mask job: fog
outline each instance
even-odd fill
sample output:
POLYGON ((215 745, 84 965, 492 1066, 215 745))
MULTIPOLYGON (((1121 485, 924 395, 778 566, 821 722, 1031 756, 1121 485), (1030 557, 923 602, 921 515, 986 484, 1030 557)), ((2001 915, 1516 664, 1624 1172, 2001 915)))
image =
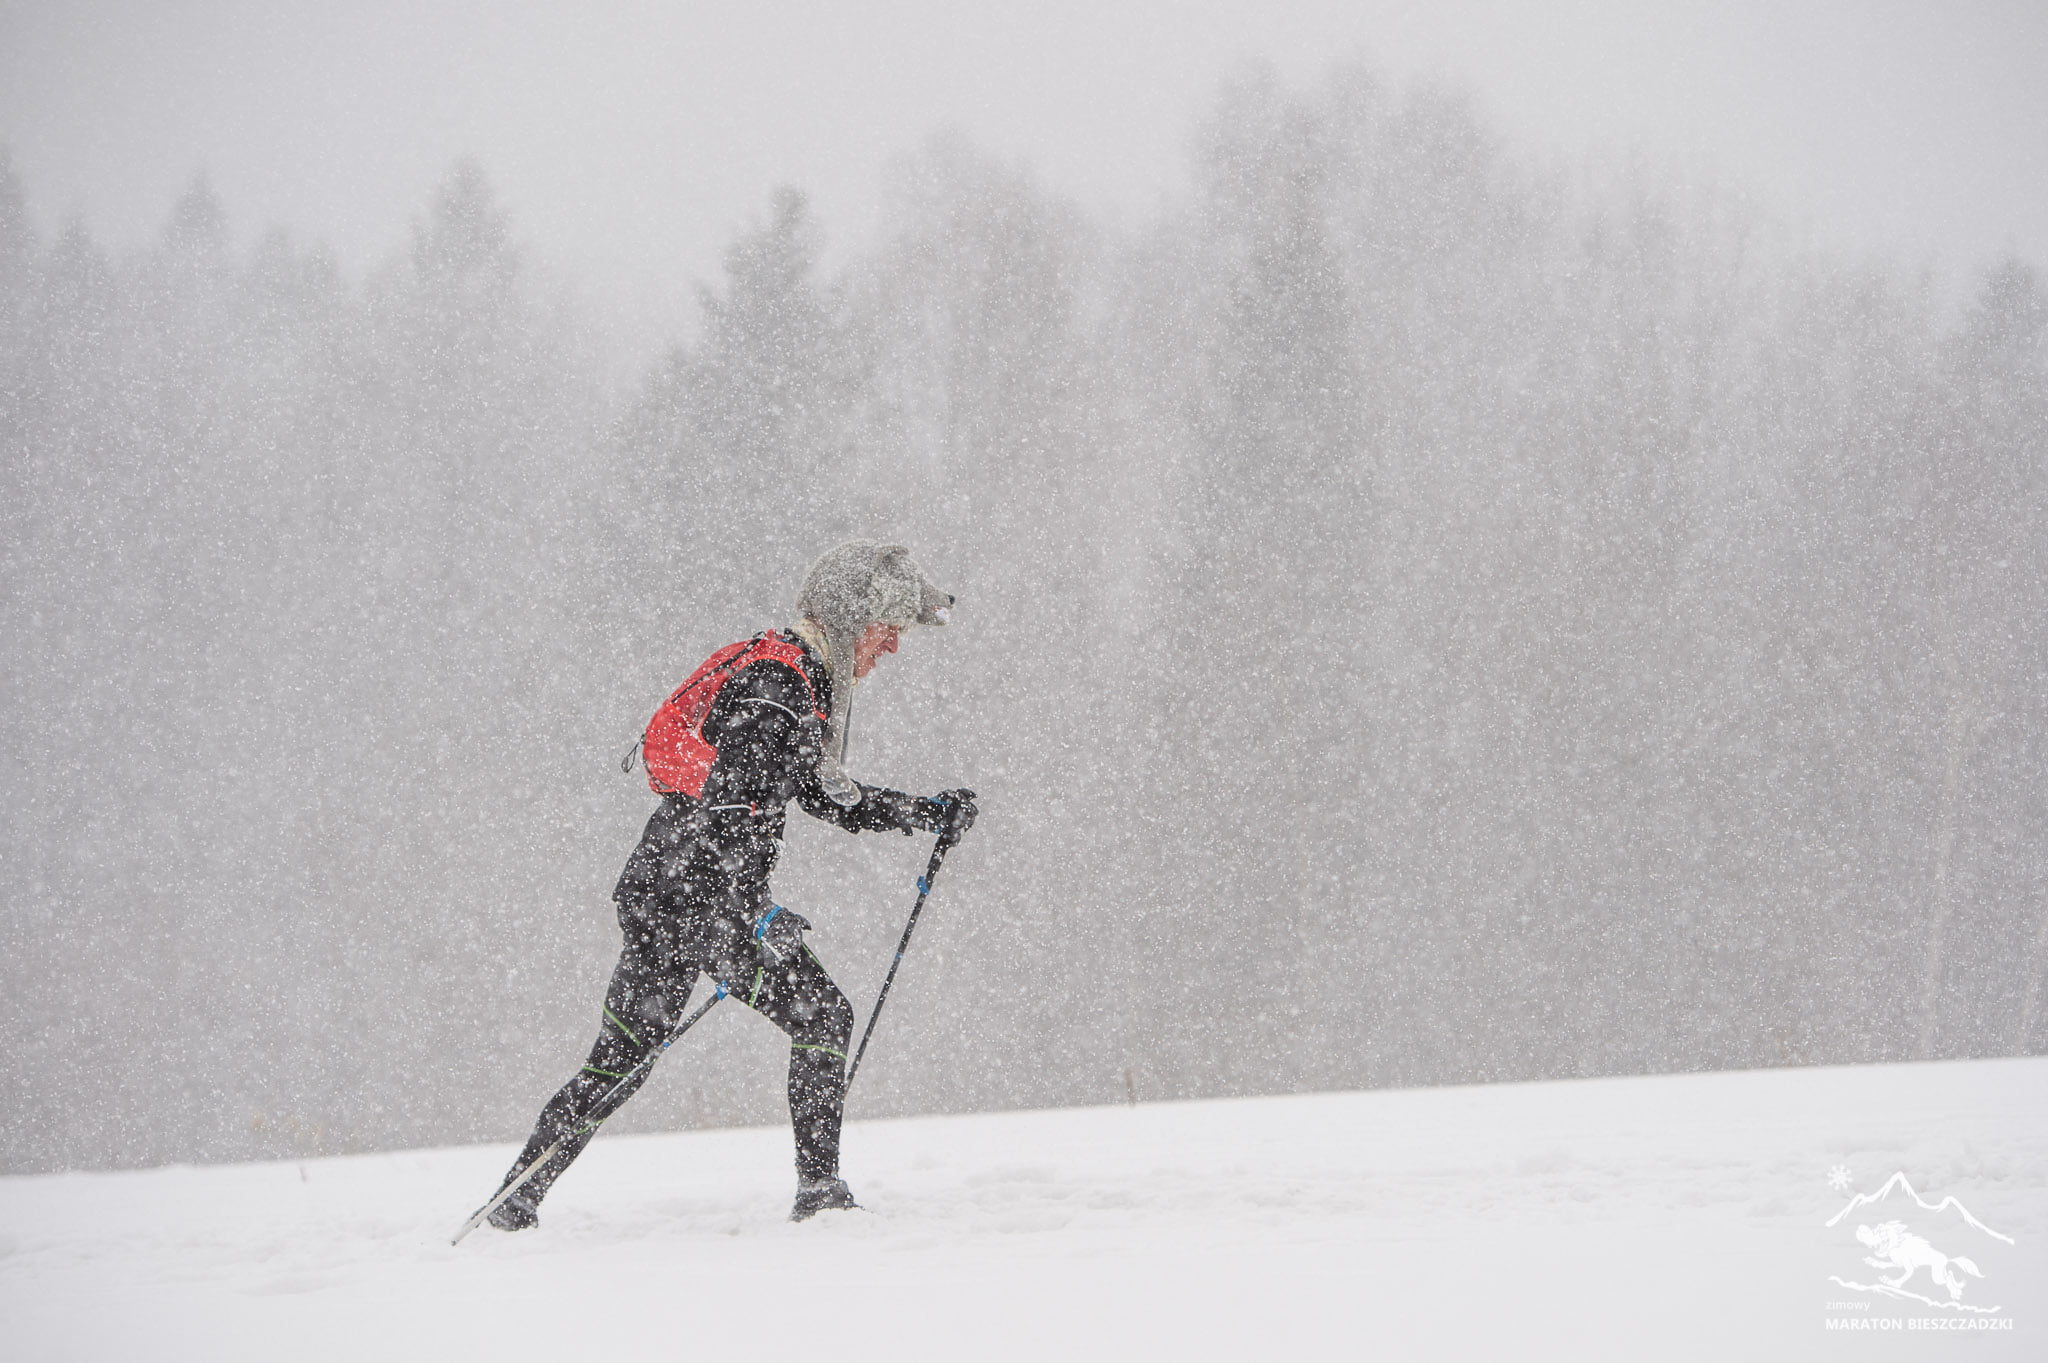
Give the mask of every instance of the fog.
POLYGON ((45 4, 0 0, 0 124, 46 234, 77 214, 116 249, 146 244, 193 175, 204 170, 233 212, 231 230, 242 245, 274 223, 330 245, 349 272, 367 271, 406 245, 409 221, 457 156, 478 156, 505 197, 535 264, 560 270, 625 337, 622 364, 695 329, 695 283, 715 277, 723 250, 779 183, 803 186, 817 208, 828 262, 844 263, 880 229, 889 165, 943 128, 1006 161, 1025 161, 1094 216, 1133 229, 1191 184, 1191 132, 1221 81, 1249 57, 1305 82, 1336 61, 1361 61, 1395 79, 1428 78, 1469 92, 1493 129, 1525 153, 1557 160, 1636 157, 1738 191, 1780 220, 1855 252, 1943 266, 1954 294, 1967 296, 1969 268, 2004 251, 2048 259, 2048 12, 2023 0, 1961 4, 1582 0, 1569 6, 1340 0, 1143 0, 966 7, 923 0, 883 4, 610 3, 594 6, 224 3, 141 6, 114 0, 45 4))
MULTIPOLYGON (((961 603, 951 627, 914 634, 863 693, 849 765, 865 781, 981 790, 984 818, 951 860, 850 1106, 861 1115, 1372 1086, 2040 1052, 2048 937, 2048 131, 2029 10, 1677 11, 1653 27, 1594 5, 1536 35, 1509 13, 1216 7, 980 20, 946 10, 601 12, 593 21, 243 9, 6 11, 0 193, 0 533, 5 533, 0 1168, 28 1170, 358 1150, 518 1136, 588 1043, 617 940, 607 895, 651 801, 618 762, 659 699, 717 645, 778 623, 814 554, 855 533, 901 537, 961 603)), ((874 995, 924 862, 919 844, 801 826, 776 883, 859 1008, 874 995)), ((695 1031, 618 1123, 628 1130, 777 1119, 780 1035, 733 1009, 695 1031)))

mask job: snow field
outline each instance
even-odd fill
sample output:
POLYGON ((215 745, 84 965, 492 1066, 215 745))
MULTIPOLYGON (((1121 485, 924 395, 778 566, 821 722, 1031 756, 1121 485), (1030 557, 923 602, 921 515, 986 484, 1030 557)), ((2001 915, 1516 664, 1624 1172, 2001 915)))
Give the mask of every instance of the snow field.
POLYGON ((1765 1358, 2048 1357, 2048 1057, 1311 1095, 850 1123, 847 1177, 868 1211, 785 1222, 793 1181, 785 1127, 600 1138, 554 1191, 535 1234, 478 1232, 457 1248, 447 1238, 510 1162, 511 1144, 267 1164, 0 1179, 0 1357, 25 1360, 670 1358, 707 1351, 798 1359, 1303 1358, 1765 1358), (2015 1246, 1973 1291, 1999 1301, 2013 1328, 1970 1335, 1830 1334, 1822 1326, 1848 1227, 1823 1228, 1845 1200, 1826 1180, 1841 1165, 1867 1193, 1900 1168, 1931 1198, 1952 1193, 2015 1246))

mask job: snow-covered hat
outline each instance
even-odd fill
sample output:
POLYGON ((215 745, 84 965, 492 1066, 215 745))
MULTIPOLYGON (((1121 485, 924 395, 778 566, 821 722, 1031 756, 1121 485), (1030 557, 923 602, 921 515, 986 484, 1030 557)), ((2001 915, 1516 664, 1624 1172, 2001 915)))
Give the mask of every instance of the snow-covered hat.
POLYGON ((819 767, 825 790, 842 803, 855 803, 859 793, 839 768, 845 757, 847 723, 854 683, 854 645, 870 625, 877 623, 899 627, 945 625, 956 597, 937 588, 915 563, 907 547, 866 538, 843 543, 821 556, 809 571, 795 601, 800 627, 809 623, 823 639, 834 695, 825 761, 819 767))

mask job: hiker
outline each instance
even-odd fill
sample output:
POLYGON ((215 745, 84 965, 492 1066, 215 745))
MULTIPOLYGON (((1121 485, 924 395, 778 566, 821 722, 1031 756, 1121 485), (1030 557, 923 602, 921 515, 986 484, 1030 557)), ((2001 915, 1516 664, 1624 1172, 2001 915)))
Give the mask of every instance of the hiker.
MULTIPOLYGON (((770 899, 769 880, 780 852, 788 802, 850 831, 932 832, 957 838, 977 817, 973 791, 958 788, 927 798, 854 782, 842 770, 853 691, 911 627, 945 625, 955 598, 931 585, 903 546, 856 539, 827 552, 810 570, 797 597, 795 624, 719 650, 666 701, 647 727, 640 753, 659 803, 613 892, 624 943, 606 995, 599 1035, 580 1071, 547 1104, 500 1190, 559 1139, 564 1147, 490 1214, 490 1224, 508 1232, 536 1226, 538 1205, 616 1104, 591 1122, 591 1110, 665 1038, 680 1017, 699 972, 773 1022, 790 1038, 788 1097, 795 1140, 798 1187, 791 1220, 856 1205, 839 1171, 840 1128, 854 1010, 802 938, 808 922, 770 899)), ((644 1081, 651 1066, 634 1076, 621 1101, 644 1081)))

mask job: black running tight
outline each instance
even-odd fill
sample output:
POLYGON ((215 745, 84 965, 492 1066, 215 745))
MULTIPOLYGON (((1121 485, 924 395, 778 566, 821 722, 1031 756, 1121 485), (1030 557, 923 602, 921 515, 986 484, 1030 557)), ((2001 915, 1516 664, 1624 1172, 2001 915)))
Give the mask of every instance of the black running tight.
MULTIPOLYGON (((787 934, 780 959, 758 946, 750 924, 728 913, 706 911, 684 914, 620 907, 624 944, 606 996, 599 1035, 580 1071, 545 1105, 533 1133, 512 1169, 515 1173, 564 1135, 570 1142, 521 1191, 535 1204, 588 1143, 596 1126, 585 1120, 598 1102, 656 1046, 683 1015, 698 973, 707 974, 784 1031, 791 1041, 788 1088, 799 1178, 813 1180, 837 1176, 846 1061, 854 1020, 850 1003, 797 935, 787 934)), ((634 1077, 628 1097, 653 1070, 651 1065, 634 1077)))

